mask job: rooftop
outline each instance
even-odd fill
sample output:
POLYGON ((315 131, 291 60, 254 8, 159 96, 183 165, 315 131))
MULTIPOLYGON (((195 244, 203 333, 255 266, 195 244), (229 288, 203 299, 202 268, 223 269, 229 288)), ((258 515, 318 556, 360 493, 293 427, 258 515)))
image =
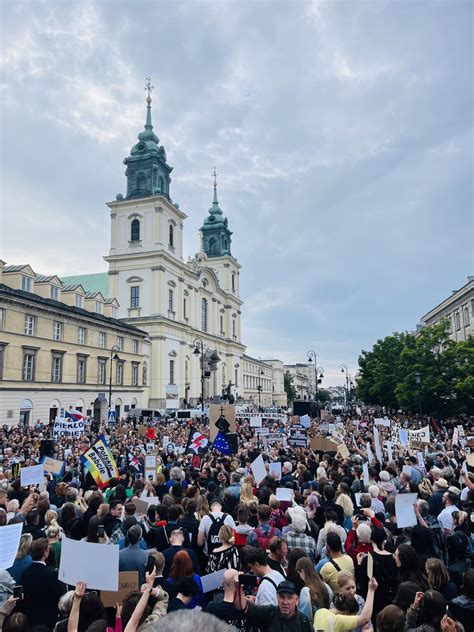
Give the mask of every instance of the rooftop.
POLYGON ((86 292, 86 293, 93 292, 100 292, 104 298, 109 298, 109 281, 107 272, 97 273, 90 274, 61 277, 61 281, 68 286, 81 285, 86 292))

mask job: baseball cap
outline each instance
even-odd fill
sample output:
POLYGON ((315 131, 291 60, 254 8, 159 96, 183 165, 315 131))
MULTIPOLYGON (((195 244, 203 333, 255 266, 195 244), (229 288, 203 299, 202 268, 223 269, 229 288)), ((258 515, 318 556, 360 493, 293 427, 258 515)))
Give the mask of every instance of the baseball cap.
POLYGON ((298 593, 295 585, 292 581, 286 580, 285 580, 281 582, 280 583, 277 588, 277 593, 279 594, 286 593, 293 594, 297 595, 298 593))

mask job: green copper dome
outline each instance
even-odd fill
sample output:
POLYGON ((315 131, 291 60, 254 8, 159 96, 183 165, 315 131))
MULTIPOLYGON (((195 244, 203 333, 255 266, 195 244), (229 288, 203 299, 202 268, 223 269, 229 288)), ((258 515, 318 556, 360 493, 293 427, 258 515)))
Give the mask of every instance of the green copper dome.
POLYGON ((203 238, 203 249, 208 257, 218 257, 231 254, 230 245, 231 247, 231 237, 232 233, 228 227, 228 220, 224 216, 217 199, 217 191, 216 174, 214 169, 214 194, 213 203, 208 212, 208 216, 206 217, 200 230, 203 238))
POLYGON ((147 98, 147 110, 144 130, 138 134, 138 142, 132 148, 129 156, 123 161, 127 167, 126 171, 127 183, 127 199, 143 197, 161 194, 169 199, 170 174, 173 169, 166 162, 166 153, 164 147, 159 145, 159 139, 153 130, 151 115, 151 100, 150 93, 147 98))

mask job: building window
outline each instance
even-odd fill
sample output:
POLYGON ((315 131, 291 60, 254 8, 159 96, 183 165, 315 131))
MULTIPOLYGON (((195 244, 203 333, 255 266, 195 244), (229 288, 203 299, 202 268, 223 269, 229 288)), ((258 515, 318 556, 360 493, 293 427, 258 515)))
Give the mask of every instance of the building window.
POLYGON ((147 365, 145 362, 142 369, 142 385, 145 386, 147 385, 147 365))
POLYGON ((55 286, 51 286, 50 295, 50 299, 58 301, 59 299, 59 288, 55 286))
POLYGON ((168 292, 169 303, 168 308, 170 312, 173 312, 174 310, 174 295, 173 290, 169 289, 168 292))
POLYGON ((239 369, 235 368, 234 375, 234 386, 237 387, 238 387, 238 370, 239 369))
POLYGON ((30 352, 24 352, 23 361, 22 379, 25 381, 33 381, 35 374, 35 354, 30 352))
POLYGON ((5 308, 0 308, 0 331, 3 331, 5 328, 5 308))
POLYGON ((461 327, 460 319, 460 315, 459 312, 456 312, 455 315, 455 324, 456 330, 459 330, 461 327))
POLYGON ((36 319, 34 316, 30 315, 25 315, 25 326, 24 330, 25 334, 29 336, 33 336, 35 332, 35 329, 36 319))
POLYGON ((81 384, 85 384, 86 382, 86 375, 87 361, 86 359, 82 357, 78 357, 77 360, 77 383, 81 384))
POLYGON ((51 381, 57 383, 62 382, 62 368, 63 360, 62 355, 52 355, 52 362, 51 381))
POLYGON ((124 338, 121 336, 117 336, 117 344, 116 342, 119 351, 123 351, 124 347, 124 338))
POLYGON ((134 219, 131 223, 131 241, 139 241, 140 239, 140 222, 138 219, 134 219))
POLYGON ((185 382, 188 382, 189 378, 189 364, 187 360, 185 362, 185 382))
POLYGON ((172 224, 170 224, 169 227, 169 246, 174 247, 174 228, 172 224))
POLYGON ((463 310, 463 321, 464 327, 466 327, 470 325, 469 311, 467 307, 466 306, 463 310))
POLYGON ((140 290, 139 286, 133 286, 131 287, 130 288, 130 305, 131 309, 135 309, 139 308, 139 290, 140 290))
POLYGON ((233 319, 232 324, 232 333, 234 340, 236 337, 236 323, 235 319, 233 319))
POLYGON ((224 335, 224 318, 221 314, 220 319, 220 334, 223 335, 224 335))
POLYGON ((78 308, 82 308, 83 306, 83 298, 81 295, 77 294, 75 296, 75 306, 78 308))
POLYGON ((6 348, 7 345, 5 344, 0 343, 0 380, 4 379, 3 378, 4 368, 4 364, 6 348))
POLYGON ((103 332, 99 332, 99 348, 106 348, 106 334, 103 332))
POLYGON ((21 288, 22 290, 27 292, 31 292, 31 278, 27 276, 22 276, 22 281, 21 288))
POLYGON ((232 284, 232 291, 235 292, 235 273, 232 273, 232 278, 231 276, 232 284))
POLYGON ((104 359, 99 359, 98 362, 98 384, 103 386, 106 382, 106 360, 104 359))
POLYGON ((78 344, 84 345, 86 344, 87 336, 87 332, 86 328, 82 327, 78 327, 78 344))
POLYGON ((123 361, 117 361, 116 368, 116 384, 119 385, 123 385, 124 364, 123 361))
POLYGON ((139 365, 139 363, 133 362, 132 365, 132 386, 138 386, 139 365))
POLYGON ((174 382, 175 377, 174 373, 175 369, 175 362, 174 360, 170 360, 169 363, 169 384, 175 384, 175 380, 174 382))
POLYGON ((62 338, 63 324, 60 322, 54 322, 53 325, 53 340, 58 341, 60 341, 62 338))
POLYGON ((99 314, 102 314, 103 312, 103 305, 101 301, 95 301, 95 312, 99 314))
POLYGON ((201 302, 201 325, 202 331, 207 332, 208 324, 208 303, 207 299, 203 298, 201 302))
POLYGON ((187 300, 185 297, 183 300, 183 317, 186 321, 188 317, 187 314, 187 300))

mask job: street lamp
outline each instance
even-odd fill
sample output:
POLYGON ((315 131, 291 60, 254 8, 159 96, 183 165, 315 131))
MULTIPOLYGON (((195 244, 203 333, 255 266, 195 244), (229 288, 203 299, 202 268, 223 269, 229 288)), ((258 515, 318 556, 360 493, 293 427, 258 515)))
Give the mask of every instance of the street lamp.
POLYGON ((262 389, 261 380, 261 376, 264 375, 264 371, 262 370, 261 369, 259 376, 259 383, 257 387, 258 393, 258 401, 259 411, 260 413, 261 405, 261 395, 262 389))
POLYGON ((420 393, 421 387, 421 374, 418 370, 414 373, 416 388, 417 386, 417 392, 418 406, 419 412, 420 418, 422 414, 421 399, 420 393))
POLYGON ((202 416, 201 423, 204 419, 204 383, 205 379, 204 372, 204 344, 202 339, 198 337, 194 340, 193 344, 195 348, 193 354, 197 356, 201 355, 201 404, 202 416))
POLYGON ((349 379, 348 368, 347 364, 343 364, 340 365, 341 369, 341 372, 344 373, 345 371, 346 387, 346 408, 348 411, 349 407, 349 379))
POLYGON ((110 351, 110 361, 109 384, 109 413, 111 410, 112 384, 112 370, 113 360, 119 361, 120 359, 117 353, 120 349, 117 345, 113 345, 110 351))
POLYGON ((313 350, 309 350, 307 353, 308 358, 308 362, 311 363, 314 361, 315 379, 315 391, 316 411, 316 415, 318 419, 320 415, 318 397, 318 376, 317 357, 317 353, 313 350))

